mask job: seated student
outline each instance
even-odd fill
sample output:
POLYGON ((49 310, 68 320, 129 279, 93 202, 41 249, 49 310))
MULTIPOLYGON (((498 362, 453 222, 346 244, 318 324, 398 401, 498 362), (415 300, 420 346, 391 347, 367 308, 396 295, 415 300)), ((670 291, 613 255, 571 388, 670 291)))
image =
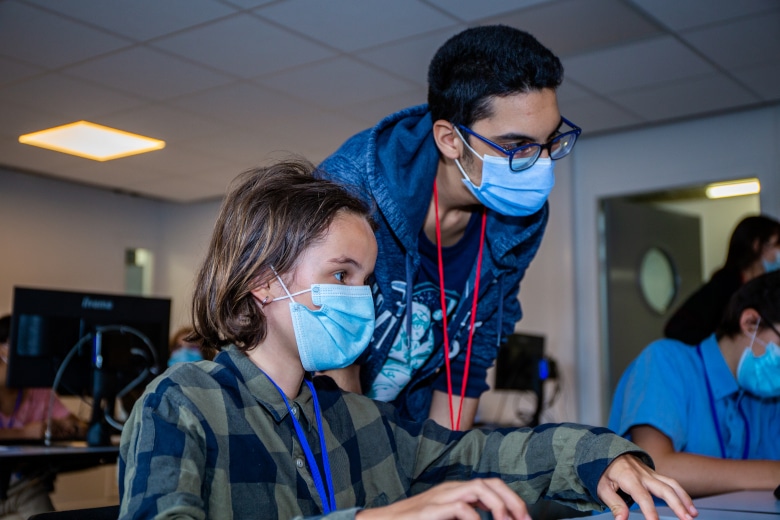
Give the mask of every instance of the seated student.
MULTIPOLYGON (((43 441, 46 425, 46 419, 50 401, 51 391, 47 388, 28 388, 24 389, 10 388, 6 386, 7 377, 10 322, 10 316, 2 316, 0 320, 0 443, 12 441, 43 441)), ((54 475, 48 471, 34 473, 26 472, 12 475, 6 500, 0 499, 0 520, 20 520, 36 514, 54 510, 49 495, 52 485, 54 475)), ((52 433, 54 438, 71 438, 85 435, 85 424, 77 418, 55 397, 52 410, 52 433)))
POLYGON ((430 420, 418 424, 402 420, 393 406, 341 390, 331 378, 311 373, 350 365, 367 345, 374 329, 374 309, 369 281, 378 252, 367 207, 337 184, 313 177, 309 163, 286 162, 245 173, 224 200, 204 264, 197 278, 193 301, 194 328, 202 343, 222 349, 215 360, 176 364, 151 383, 135 406, 122 434, 119 466, 120 518, 295 518, 325 514, 332 518, 370 518, 478 519, 474 506, 491 511, 495 519, 528 519, 524 502, 548 497, 581 509, 610 507, 618 519, 629 517, 624 497, 631 496, 647 511, 655 511, 650 492, 666 499, 682 519, 697 515, 692 503, 677 483, 648 469, 650 459, 634 445, 608 431, 576 425, 545 426, 537 429, 454 432, 430 420))
POLYGON ((168 366, 181 362, 188 362, 197 361, 205 359, 212 360, 216 352, 212 349, 206 348, 192 342, 189 338, 194 331, 191 326, 185 326, 178 329, 171 338, 169 348, 170 356, 168 362, 168 366))
POLYGON ((765 215, 757 215, 744 218, 735 228, 730 238, 725 264, 713 274, 709 281, 688 297, 668 320, 664 329, 664 337, 678 340, 691 345, 696 345, 715 331, 721 320, 732 295, 745 283, 759 275, 780 269, 780 222, 765 215))
POLYGON ((650 344, 627 369, 618 383, 608 427, 639 445, 651 455, 660 473, 674 477, 693 497, 747 489, 773 489, 780 483, 780 332, 780 270, 755 278, 740 288, 732 298, 717 332, 694 347, 668 338, 650 344))

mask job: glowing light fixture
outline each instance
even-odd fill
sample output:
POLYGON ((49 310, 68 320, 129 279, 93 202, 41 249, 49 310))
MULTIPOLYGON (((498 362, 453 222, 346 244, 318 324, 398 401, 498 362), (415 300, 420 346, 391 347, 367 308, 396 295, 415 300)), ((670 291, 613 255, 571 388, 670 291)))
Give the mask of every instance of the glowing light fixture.
POLYGON ((760 193, 760 181, 754 178, 737 181, 722 183, 716 183, 708 185, 705 190, 706 197, 712 199, 756 194, 760 193))
POLYGON ((68 124, 20 136, 19 142, 81 157, 101 162, 161 149, 165 147, 166 142, 85 121, 79 121, 68 124))

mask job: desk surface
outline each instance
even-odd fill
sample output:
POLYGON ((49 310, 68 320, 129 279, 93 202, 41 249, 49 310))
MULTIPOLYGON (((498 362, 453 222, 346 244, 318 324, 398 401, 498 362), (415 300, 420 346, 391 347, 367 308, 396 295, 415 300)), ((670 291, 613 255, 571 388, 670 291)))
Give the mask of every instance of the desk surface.
POLYGON ((111 464, 117 461, 119 450, 119 446, 107 446, 95 447, 87 446, 83 442, 52 446, 36 445, 10 445, 0 446, 0 499, 5 499, 12 474, 25 468, 33 468, 58 473, 81 470, 104 464, 111 464))
POLYGON ((117 456, 119 450, 118 446, 102 446, 96 447, 88 446, 82 442, 75 442, 66 444, 55 444, 51 446, 39 445, 0 445, 0 460, 16 459, 23 460, 27 460, 42 457, 48 458, 53 457, 61 458, 68 457, 80 457, 86 455, 93 455, 98 456, 102 455, 111 456, 117 456))
MULTIPOLYGON (((695 520, 778 520, 779 514, 753 512, 747 513, 743 511, 731 511, 699 508, 697 503, 699 514, 695 520)), ((659 520, 678 520, 677 516, 667 507, 658 507, 659 520)), ((645 520, 645 516, 639 512, 631 511, 629 520, 645 520)), ((590 518, 602 520, 613 519, 612 513, 607 512, 590 518)))
POLYGON ((700 510, 705 509, 712 509, 732 511, 772 513, 776 515, 780 515, 780 501, 775 498, 771 491, 742 491, 702 498, 695 500, 696 507, 700 510))

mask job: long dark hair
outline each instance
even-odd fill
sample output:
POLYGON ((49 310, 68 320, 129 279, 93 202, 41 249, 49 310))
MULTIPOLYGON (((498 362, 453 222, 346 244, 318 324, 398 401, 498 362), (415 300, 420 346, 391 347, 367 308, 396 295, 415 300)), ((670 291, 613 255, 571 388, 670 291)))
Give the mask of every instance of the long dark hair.
POLYGON ((780 237, 780 222, 764 215, 748 216, 738 223, 730 239, 727 256, 724 268, 740 272, 748 268, 761 257, 762 249, 773 237, 780 237))

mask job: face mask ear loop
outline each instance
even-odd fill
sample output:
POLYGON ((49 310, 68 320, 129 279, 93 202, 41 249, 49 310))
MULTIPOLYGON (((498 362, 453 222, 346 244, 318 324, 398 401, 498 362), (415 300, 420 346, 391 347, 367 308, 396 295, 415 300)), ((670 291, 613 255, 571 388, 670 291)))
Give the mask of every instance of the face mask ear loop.
POLYGON ((755 341, 757 334, 759 326, 761 320, 761 316, 758 316, 756 327, 751 338, 751 341, 749 346, 748 347, 753 355, 755 355, 753 352, 753 345, 755 341))
POLYGON ((453 126, 453 128, 466 147, 478 158, 483 161, 484 161, 484 156, 480 156, 468 143, 463 136, 457 127, 453 126))
MULTIPOLYGON (((460 159, 455 159, 455 163, 462 175, 465 181, 469 183, 472 187, 476 189, 478 188, 471 180, 466 173, 459 160, 460 159)), ((484 162, 484 159, 469 145, 460 132, 454 125, 453 128, 456 133, 463 142, 466 147, 476 156, 484 162)))
POLYGON ((273 266, 269 266, 285 292, 287 296, 286 297, 276 298, 278 300, 282 299, 289 298, 294 302, 293 294, 291 294, 279 275, 273 266))

